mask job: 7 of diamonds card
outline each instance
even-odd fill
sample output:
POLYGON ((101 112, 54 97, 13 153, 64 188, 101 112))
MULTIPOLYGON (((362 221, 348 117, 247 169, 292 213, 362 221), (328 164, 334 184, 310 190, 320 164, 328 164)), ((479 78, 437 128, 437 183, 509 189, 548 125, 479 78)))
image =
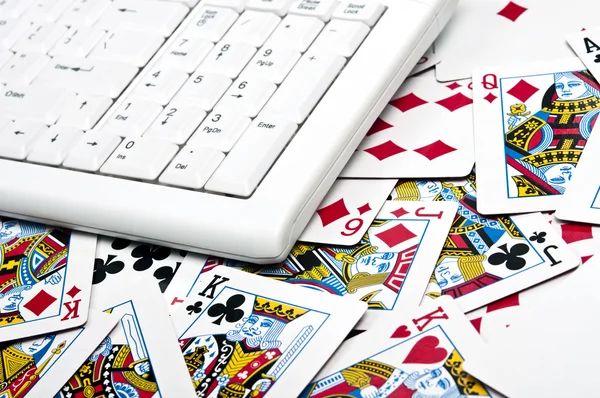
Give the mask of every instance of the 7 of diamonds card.
POLYGON ((478 194, 477 210, 483 214, 500 214, 555 210, 573 175, 578 162, 600 111, 600 85, 576 57, 552 62, 480 69, 474 71, 474 112, 478 194))
POLYGON ((82 325, 87 320, 96 240, 95 236, 34 223, 0 217, 0 341, 22 339, 29 336, 38 335, 82 325))

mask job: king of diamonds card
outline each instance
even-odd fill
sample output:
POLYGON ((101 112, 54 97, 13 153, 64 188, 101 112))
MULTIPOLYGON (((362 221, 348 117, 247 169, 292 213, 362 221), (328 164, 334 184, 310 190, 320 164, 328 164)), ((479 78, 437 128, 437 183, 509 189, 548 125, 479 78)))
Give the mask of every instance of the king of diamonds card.
POLYGON ((600 85, 577 59, 558 61, 550 64, 478 70, 474 74, 474 114, 476 141, 476 157, 478 172, 479 197, 478 210, 484 214, 495 214, 555 210, 560 197, 565 191, 600 112, 600 85))
POLYGON ((0 218, 0 341, 4 341, 52 332, 83 324, 87 318, 96 238, 90 235, 35 223, 4 218, 0 218))

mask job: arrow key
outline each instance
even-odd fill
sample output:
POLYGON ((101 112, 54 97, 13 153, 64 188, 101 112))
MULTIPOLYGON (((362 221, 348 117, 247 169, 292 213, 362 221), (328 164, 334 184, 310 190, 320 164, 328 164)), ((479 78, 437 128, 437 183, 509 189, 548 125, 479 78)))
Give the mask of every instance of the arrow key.
POLYGON ((62 126, 78 128, 78 129, 87 130, 91 129, 106 112, 112 104, 112 100, 108 97, 85 94, 79 94, 68 102, 62 112, 57 124, 62 126))
POLYGON ((256 117, 257 115, 273 94, 277 88, 275 84, 264 80, 238 78, 224 95, 215 108, 215 112, 229 111, 251 117, 256 117))
POLYGON ((150 70, 133 91, 131 95, 134 97, 152 101, 164 106, 169 102, 189 77, 187 73, 174 69, 158 69, 150 70))
POLYGON ((39 135, 45 130, 47 130, 47 126, 41 123, 25 120, 17 120, 7 123, 0 131, 0 157, 21 160, 25 159, 39 135))
POLYGON ((170 103, 154 121, 144 136, 165 139, 179 145, 184 144, 200 124, 206 116, 206 112, 198 107, 191 106, 187 106, 183 104, 170 103))
POLYGON ((114 151, 121 142, 121 138, 107 130, 103 129, 99 130, 87 131, 79 140, 69 153, 63 163, 63 167, 92 172, 98 171, 102 165, 114 151))
POLYGON ((82 135, 82 131, 78 129, 54 125, 41 133, 26 159, 31 162, 56 166, 60 165, 82 135))

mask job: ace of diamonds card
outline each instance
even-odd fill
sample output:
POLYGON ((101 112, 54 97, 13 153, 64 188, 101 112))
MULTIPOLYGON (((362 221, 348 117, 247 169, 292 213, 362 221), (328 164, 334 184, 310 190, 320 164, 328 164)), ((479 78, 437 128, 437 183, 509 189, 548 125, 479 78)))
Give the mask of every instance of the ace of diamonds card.
POLYGON ((0 341, 13 340, 79 326, 86 322, 88 312, 96 238, 91 235, 35 223, 4 218, 0 218, 0 341))
POLYGON ((500 214, 555 210, 563 194, 567 189, 600 112, 600 85, 576 57, 552 62, 481 69, 474 71, 474 112, 478 194, 477 210, 483 214, 500 214))

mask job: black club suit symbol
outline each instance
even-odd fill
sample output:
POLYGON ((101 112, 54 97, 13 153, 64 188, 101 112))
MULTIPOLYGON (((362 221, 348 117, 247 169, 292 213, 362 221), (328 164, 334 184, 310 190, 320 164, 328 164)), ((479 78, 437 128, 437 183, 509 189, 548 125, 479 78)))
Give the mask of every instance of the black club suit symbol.
POLYGON ((153 264, 155 260, 158 261, 166 259, 171 254, 171 250, 167 248, 158 246, 150 245, 143 244, 138 246, 132 250, 131 255, 135 258, 139 258, 133 265, 133 269, 137 271, 144 271, 150 268, 153 264))
POLYGON ((114 255, 108 255, 106 261, 100 258, 96 258, 94 264, 93 280, 92 283, 94 284, 98 284, 102 282, 107 278, 107 274, 116 274, 120 272, 124 269, 124 263, 121 261, 112 261, 117 257, 114 255))
POLYGON ((237 294, 230 297, 226 302, 226 304, 219 303, 214 305, 209 308, 208 313, 209 317, 218 318, 213 321, 213 324, 220 325, 223 319, 230 323, 236 322, 240 320, 244 315, 244 311, 238 308, 243 304, 246 300, 244 296, 240 294, 237 294))
POLYGON ((600 54, 597 54, 594 59, 595 64, 596 63, 600 63, 600 54))
POLYGON ((498 265, 505 264, 506 268, 512 271, 516 271, 522 269, 526 264, 526 260, 521 257, 522 256, 529 252, 529 247, 527 244, 519 243, 508 249, 507 244, 504 244, 498 247, 502 251, 492 254, 489 258, 489 263, 493 265, 498 265))
POLYGON ((187 306, 186 309, 187 310, 189 315, 193 314, 194 313, 198 314, 199 313, 202 311, 202 302, 200 301, 198 301, 193 304, 187 306))
POLYGON ((530 239, 530 241, 534 241, 541 244, 545 242, 547 233, 545 232, 534 232, 532 236, 528 239, 530 239))

